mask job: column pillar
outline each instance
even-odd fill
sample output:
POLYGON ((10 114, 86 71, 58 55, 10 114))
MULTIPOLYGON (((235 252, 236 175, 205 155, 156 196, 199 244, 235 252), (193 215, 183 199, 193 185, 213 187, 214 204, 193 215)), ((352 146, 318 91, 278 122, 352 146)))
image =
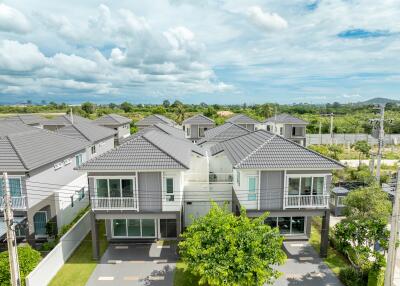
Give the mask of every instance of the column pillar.
POLYGON ((328 253, 329 237, 329 228, 330 214, 329 210, 325 210, 325 212, 322 218, 321 235, 320 251, 320 255, 322 258, 326 258, 328 253))
POLYGON ((99 236, 98 225, 95 214, 92 210, 90 213, 91 227, 92 248, 92 257, 94 260, 98 260, 100 259, 100 255, 99 236))

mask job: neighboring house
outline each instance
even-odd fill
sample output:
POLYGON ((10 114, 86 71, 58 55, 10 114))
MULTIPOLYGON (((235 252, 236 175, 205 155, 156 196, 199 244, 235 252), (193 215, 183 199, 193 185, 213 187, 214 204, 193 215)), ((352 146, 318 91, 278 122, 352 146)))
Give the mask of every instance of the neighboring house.
MULTIPOLYGON (((86 150, 89 142, 59 134, 46 130, 26 126, 27 129, 23 130, 14 123, 0 123, 0 179, 4 171, 8 174, 15 220, 19 225, 17 235, 20 239, 26 238, 32 245, 37 239, 47 239, 46 224, 51 221, 59 230, 64 225, 70 223, 77 213, 88 204, 87 191, 87 176, 73 170, 86 160, 86 150), (11 131, 12 126, 19 130, 11 131)), ((0 236, 5 236, 3 219, 0 219, 0 236)), ((0 198, 0 208, 4 208, 4 201, 0 198)))
POLYGON ((281 233, 289 238, 302 239, 309 237, 312 217, 317 216, 322 216, 321 249, 321 255, 325 257, 327 249, 329 221, 329 193, 331 182, 332 170, 344 168, 341 164, 282 137, 263 130, 260 130, 219 143, 210 149, 212 156, 215 165, 224 166, 233 170, 233 193, 232 210, 238 214, 243 206, 249 217, 256 217, 267 211, 271 214, 265 222, 272 226, 279 227, 281 233))
POLYGON ((140 130, 147 127, 152 126, 159 123, 164 124, 175 127, 177 127, 177 123, 172 120, 162 115, 154 114, 152 114, 135 123, 135 126, 137 126, 139 130, 140 130))
POLYGON ((126 138, 131 135, 130 130, 130 124, 132 120, 126 117, 116 114, 107 114, 95 120, 94 119, 94 123, 99 124, 98 125, 113 129, 117 131, 115 135, 115 140, 117 144, 115 145, 118 145, 122 139, 126 138))
POLYGON ((57 116, 51 119, 44 120, 42 123, 43 128, 49 130, 54 131, 68 125, 70 125, 74 123, 93 123, 93 121, 75 114, 67 114, 63 115, 57 116))
POLYGON ((89 180, 89 188, 91 200, 92 216, 92 239, 94 246, 94 257, 98 258, 99 241, 96 220, 105 220, 108 240, 176 238, 182 229, 182 214, 184 195, 184 188, 191 177, 189 170, 203 170, 204 180, 208 179, 208 172, 202 168, 207 165, 207 158, 201 148, 184 139, 180 139, 155 130, 140 135, 110 151, 81 165, 78 170, 87 172, 89 180))
POLYGON ((96 125, 92 123, 75 123, 61 128, 56 131, 57 133, 75 138, 89 142, 89 146, 87 149, 87 153, 86 158, 90 159, 100 155, 114 148, 114 139, 117 132, 115 130, 101 126, 96 125))
POLYGON ((340 216, 344 215, 343 213, 345 205, 344 205, 343 201, 350 191, 347 189, 343 187, 335 187, 331 189, 330 200, 330 207, 331 213, 335 216, 340 216))
POLYGON ((3 120, 6 122, 10 122, 21 123, 31 126, 35 127, 42 128, 42 123, 45 119, 35 114, 19 114, 17 115, 12 116, 3 118, 0 119, 3 120))
POLYGON ((215 127, 215 122, 211 119, 201 114, 198 114, 194 116, 186 119, 182 122, 183 129, 185 132, 185 137, 190 140, 194 142, 204 137, 205 137, 205 131, 215 127))
POLYGON ((157 123, 157 124, 141 129, 137 132, 121 140, 120 144, 122 144, 146 133, 153 130, 156 130, 169 135, 176 137, 176 138, 185 139, 185 135, 183 130, 172 126, 160 123, 157 123))
POLYGON ((204 138, 200 139, 196 144, 204 148, 208 148, 213 146, 218 143, 229 139, 249 133, 250 131, 246 128, 231 122, 227 122, 224 124, 208 130, 204 132, 204 138))
POLYGON ((265 127, 266 130, 276 134, 278 134, 299 144, 306 147, 306 128, 309 123, 301 119, 295 117, 288 114, 280 114, 269 118, 264 121, 265 127))
POLYGON ((225 121, 227 122, 234 123, 247 129, 250 131, 254 131, 260 127, 260 122, 246 115, 242 114, 238 114, 234 116, 225 121))

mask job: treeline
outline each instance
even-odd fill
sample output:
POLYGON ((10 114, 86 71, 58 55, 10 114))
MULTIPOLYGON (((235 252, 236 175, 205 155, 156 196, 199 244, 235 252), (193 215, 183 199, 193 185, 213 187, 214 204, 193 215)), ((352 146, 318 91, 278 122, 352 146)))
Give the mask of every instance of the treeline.
MULTIPOLYGON (((360 105, 335 103, 322 105, 301 104, 285 105, 273 104, 269 103, 249 105, 245 104, 239 105, 223 105, 215 104, 209 105, 205 103, 195 104, 186 104, 178 100, 172 102, 165 100, 160 104, 133 104, 129 102, 104 104, 97 104, 89 102, 85 102, 78 106, 70 106, 64 103, 49 102, 48 104, 23 106, 0 106, 0 113, 41 113, 68 112, 72 108, 74 113, 93 119, 102 115, 112 113, 117 113, 131 118, 135 122, 150 114, 162 114, 180 123, 186 118, 198 113, 201 113, 215 120, 218 125, 223 124, 229 116, 230 112, 235 113, 242 113, 262 122, 266 118, 272 117, 275 113, 288 113, 303 119, 310 123, 307 128, 309 133, 319 133, 320 122, 322 133, 328 133, 330 128, 330 120, 328 114, 334 113, 334 133, 371 133, 373 126, 369 120, 378 117, 377 110, 371 105, 360 105)), ((385 117, 388 120, 385 125, 385 131, 388 133, 400 133, 400 106, 393 103, 387 103, 385 117)))

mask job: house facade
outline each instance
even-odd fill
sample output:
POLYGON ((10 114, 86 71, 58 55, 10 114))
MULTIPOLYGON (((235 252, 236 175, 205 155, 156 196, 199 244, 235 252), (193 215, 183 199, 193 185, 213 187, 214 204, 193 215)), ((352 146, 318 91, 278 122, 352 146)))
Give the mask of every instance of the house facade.
POLYGON ((296 117, 292 116, 288 114, 280 114, 269 118, 264 121, 263 129, 268 131, 279 135, 283 137, 299 144, 306 147, 306 129, 308 122, 296 117))
POLYGON ((137 126, 138 130, 144 129, 144 128, 155 125, 156 124, 164 124, 175 127, 179 126, 177 124, 177 123, 170 119, 162 115, 156 114, 152 114, 142 119, 135 123, 135 126, 137 126))
POLYGON ((201 114, 198 114, 194 116, 189 118, 188 118, 182 122, 182 127, 185 132, 185 137, 190 140, 194 142, 195 142, 205 137, 205 133, 206 131, 215 127, 215 122, 211 119, 201 114))
POLYGON ((119 145, 120 141, 127 137, 131 135, 130 128, 130 124, 132 120, 126 117, 116 114, 107 114, 100 117, 93 121, 95 124, 106 127, 112 129, 116 131, 115 138, 115 145, 119 145))
POLYGON ((246 115, 242 114, 238 114, 234 116, 225 121, 227 122, 234 123, 249 130, 250 131, 255 131, 255 130, 260 128, 260 122, 246 115))

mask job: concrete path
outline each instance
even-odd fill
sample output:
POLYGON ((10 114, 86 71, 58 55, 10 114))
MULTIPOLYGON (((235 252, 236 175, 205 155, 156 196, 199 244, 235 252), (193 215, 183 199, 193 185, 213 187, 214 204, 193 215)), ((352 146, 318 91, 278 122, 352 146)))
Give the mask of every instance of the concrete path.
POLYGON ((163 245, 159 243, 135 243, 125 244, 111 244, 106 251, 91 276, 86 286, 109 286, 113 285, 124 286, 137 286, 141 285, 152 286, 169 286, 173 285, 174 271, 177 259, 176 250, 175 245, 163 245))
POLYGON ((284 248, 288 258, 285 264, 277 268, 284 274, 273 284, 277 286, 343 286, 343 285, 332 271, 324 263, 312 246, 305 242, 284 242, 284 248))

